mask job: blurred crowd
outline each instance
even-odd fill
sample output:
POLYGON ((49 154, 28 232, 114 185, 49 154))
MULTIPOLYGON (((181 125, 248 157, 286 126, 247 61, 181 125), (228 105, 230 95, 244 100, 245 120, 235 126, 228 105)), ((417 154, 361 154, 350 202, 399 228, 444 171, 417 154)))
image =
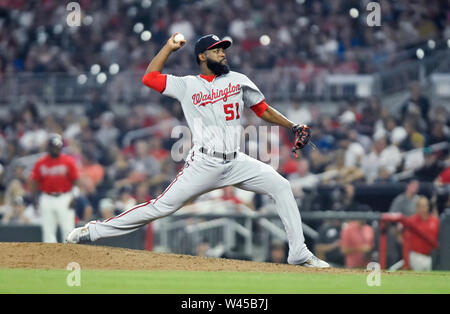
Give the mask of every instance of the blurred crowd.
POLYGON ((170 137, 170 133, 176 119, 163 111, 158 114, 149 115, 144 106, 137 105, 124 116, 116 116, 105 103, 103 107, 96 97, 81 113, 70 111, 63 114, 53 113, 44 115, 37 105, 30 103, 23 108, 11 109, 1 118, 0 155, 2 183, 1 189, 6 212, 16 201, 33 206, 35 201, 27 199, 29 195, 29 178, 31 169, 36 160, 46 152, 48 135, 53 132, 63 135, 64 141, 63 152, 74 157, 80 172, 79 185, 81 192, 74 205, 78 220, 85 221, 96 218, 104 219, 130 208, 135 204, 148 201, 152 196, 159 195, 172 180, 181 164, 173 162, 169 152, 173 141, 170 137), (131 131, 153 126, 158 125, 158 132, 150 137, 136 139, 126 146, 122 145, 123 137, 131 131), (170 127, 160 127, 167 122, 170 127))
POLYGON ((431 106, 429 100, 422 92, 419 84, 415 81, 411 86, 408 98, 394 112, 382 104, 380 99, 373 97, 363 102, 356 100, 349 100, 342 105, 336 115, 323 114, 313 106, 307 108, 299 102, 293 104, 287 112, 288 119, 313 126, 314 130, 312 140, 318 148, 306 151, 304 160, 299 163, 285 163, 286 169, 281 169, 294 178, 300 176, 305 180, 312 183, 317 182, 309 177, 309 173, 328 173, 329 175, 320 177, 321 181, 336 180, 342 183, 367 182, 391 182, 402 178, 415 176, 422 182, 448 183, 447 172, 443 172, 448 165, 449 117, 450 112, 445 105, 431 106))
MULTIPOLYGON (((401 0, 395 1, 380 0, 382 27, 367 27, 367 1, 321 0, 258 1, 217 1, 174 0, 168 1, 135 0, 123 1, 116 0, 106 1, 80 0, 82 14, 80 27, 70 27, 67 23, 67 2, 54 0, 36 1, 14 0, 1 0, 0 5, 0 75, 24 71, 33 72, 66 72, 76 74, 89 72, 94 64, 100 65, 102 71, 106 72, 112 64, 119 65, 119 70, 144 69, 150 57, 175 32, 182 32, 188 41, 194 41, 204 34, 215 33, 221 37, 230 36, 235 43, 229 57, 232 64, 244 72, 254 68, 269 69, 276 67, 297 67, 301 69, 301 80, 307 82, 322 73, 367 73, 388 67, 410 57, 416 58, 415 48, 426 47, 430 39, 432 50, 450 38, 450 9, 447 1, 413 1, 401 0), (402 52, 412 50, 412 54, 406 55, 402 52)), ((185 49, 169 60, 168 66, 179 69, 194 69, 193 44, 190 49, 185 49)))
MULTIPOLYGON (((74 157, 81 172, 80 187, 81 193, 74 205, 80 222, 96 218, 108 218, 137 204, 148 201, 163 192, 183 165, 183 160, 175 161, 171 151, 178 138, 171 137, 174 126, 186 125, 178 103, 151 105, 136 104, 123 113, 117 112, 96 93, 90 100, 81 110, 68 109, 63 113, 48 113, 34 103, 29 103, 22 108, 10 108, 0 119, 0 147, 1 193, 6 209, 16 203, 25 203, 20 197, 27 201, 29 173, 36 159, 47 150, 47 135, 52 132, 62 134, 64 138, 64 152, 74 157)), ((290 152, 294 138, 289 130, 281 129, 269 147, 270 153, 279 158, 278 171, 291 182, 294 194, 303 210, 322 210, 320 200, 311 202, 310 195, 321 198, 338 193, 339 197, 333 199, 330 210, 365 211, 378 209, 355 201, 355 187, 359 184, 397 183, 413 178, 437 187, 450 184, 449 146, 450 138, 450 111, 444 106, 431 106, 427 98, 421 93, 420 86, 416 83, 411 86, 410 95, 396 112, 391 112, 376 98, 365 100, 352 100, 341 104, 336 113, 325 112, 323 107, 312 104, 306 105, 299 100, 286 108, 280 108, 291 121, 311 125, 313 132, 312 145, 303 150, 298 160, 290 152), (331 186, 334 192, 317 195, 317 189, 322 186, 331 186)), ((236 189, 227 189, 217 193, 210 193, 209 198, 227 200, 258 210, 271 201, 258 195, 243 193, 236 189)), ((259 126, 267 124, 248 109, 243 117, 244 124, 259 126)), ((253 144, 260 149, 260 144, 247 142, 242 149, 248 154, 253 144)))

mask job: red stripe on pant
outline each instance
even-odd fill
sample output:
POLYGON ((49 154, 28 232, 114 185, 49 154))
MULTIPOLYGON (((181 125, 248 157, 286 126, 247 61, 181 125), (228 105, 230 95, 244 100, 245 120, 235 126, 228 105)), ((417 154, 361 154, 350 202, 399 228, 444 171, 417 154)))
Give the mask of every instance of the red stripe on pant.
POLYGON ((164 197, 164 194, 168 192, 173 185, 183 173, 183 171, 181 171, 175 178, 172 182, 161 195, 156 198, 153 203, 154 205, 163 195, 164 197))
MULTIPOLYGON (((159 200, 166 192, 170 190, 170 189, 173 185, 183 173, 183 171, 184 169, 189 167, 189 163, 186 162, 186 163, 182 171, 181 170, 172 182, 166 189, 163 193, 154 200, 153 204, 155 204, 157 200, 159 200)), ((114 219, 119 218, 139 208, 144 207, 150 204, 151 204, 152 200, 150 201, 145 203, 137 206, 115 217, 112 217, 105 221, 106 223, 114 219)), ((193 155, 192 153, 191 159, 193 160, 194 153, 193 155)))
MULTIPOLYGON (((151 203, 151 201, 149 201, 145 203, 137 206, 117 216, 109 218, 104 222, 106 223, 114 219, 120 218, 121 217, 139 208, 145 207, 151 203)), ((160 195, 157 199, 154 200, 153 204, 164 195, 177 180, 179 176, 180 176, 184 173, 183 172, 182 170, 177 176, 175 179, 164 192, 164 193, 160 195)))
MULTIPOLYGON (((189 167, 189 163, 187 162, 186 162, 183 168, 178 174, 168 187, 164 190, 164 192, 155 199, 153 203, 154 204, 162 197, 168 192, 173 185, 183 173, 183 170, 189 167)), ((194 161, 194 150, 191 155, 191 160, 194 161)))
POLYGON ((114 219, 119 218, 139 208, 141 208, 146 206, 151 203, 150 202, 150 201, 145 203, 132 208, 129 210, 117 216, 113 217, 110 218, 105 221, 106 223, 114 219))

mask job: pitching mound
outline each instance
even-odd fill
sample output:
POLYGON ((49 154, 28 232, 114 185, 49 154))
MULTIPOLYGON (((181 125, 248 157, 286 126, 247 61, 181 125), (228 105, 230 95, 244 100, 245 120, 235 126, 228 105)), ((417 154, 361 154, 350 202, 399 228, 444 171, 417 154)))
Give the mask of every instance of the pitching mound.
POLYGON ((194 256, 161 253, 100 246, 63 244, 27 243, 0 243, 0 268, 53 269, 65 269, 70 262, 77 262, 84 269, 107 270, 165 270, 198 271, 279 272, 313 272, 317 271, 336 272, 353 272, 357 271, 339 269, 315 270, 283 264, 264 263, 215 258, 198 257, 194 256))

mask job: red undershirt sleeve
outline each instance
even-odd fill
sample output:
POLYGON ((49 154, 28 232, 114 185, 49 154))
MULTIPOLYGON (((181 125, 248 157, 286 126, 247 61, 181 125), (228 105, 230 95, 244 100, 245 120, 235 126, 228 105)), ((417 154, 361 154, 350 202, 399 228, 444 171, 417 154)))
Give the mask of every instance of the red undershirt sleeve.
POLYGON ((145 75, 142 80, 142 83, 150 88, 151 88, 161 93, 166 89, 167 75, 161 73, 157 71, 153 71, 155 72, 150 72, 145 75))
POLYGON ((249 108, 254 111, 255 114, 259 117, 261 117, 264 113, 268 107, 269 106, 264 100, 259 103, 249 108))

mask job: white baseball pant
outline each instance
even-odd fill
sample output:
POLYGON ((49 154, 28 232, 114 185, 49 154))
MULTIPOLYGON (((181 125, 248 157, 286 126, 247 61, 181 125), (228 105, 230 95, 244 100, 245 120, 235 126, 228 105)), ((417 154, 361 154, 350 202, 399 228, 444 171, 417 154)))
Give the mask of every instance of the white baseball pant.
POLYGON ((227 186, 235 186, 242 189, 270 195, 275 202, 278 213, 286 230, 289 244, 288 264, 300 264, 308 260, 313 255, 305 245, 300 214, 291 189, 290 183, 270 166, 240 152, 235 160, 228 161, 202 153, 194 147, 189 153, 185 166, 162 194, 155 199, 143 204, 138 205, 117 216, 102 222, 92 222, 88 225, 91 239, 93 241, 103 238, 123 235, 131 232, 154 220, 170 215, 179 209, 189 200, 209 191, 227 186))
POLYGON ((415 271, 431 271, 432 269, 432 258, 431 256, 422 254, 414 251, 410 251, 409 257, 409 261, 411 269, 415 271))
POLYGON ((39 204, 39 208, 41 212, 42 222, 42 230, 43 242, 48 243, 57 243, 57 227, 60 226, 62 235, 62 239, 65 239, 68 234, 75 228, 75 214, 74 210, 70 209, 70 204, 73 198, 72 193, 66 193, 56 196, 44 193, 40 195, 39 204))

